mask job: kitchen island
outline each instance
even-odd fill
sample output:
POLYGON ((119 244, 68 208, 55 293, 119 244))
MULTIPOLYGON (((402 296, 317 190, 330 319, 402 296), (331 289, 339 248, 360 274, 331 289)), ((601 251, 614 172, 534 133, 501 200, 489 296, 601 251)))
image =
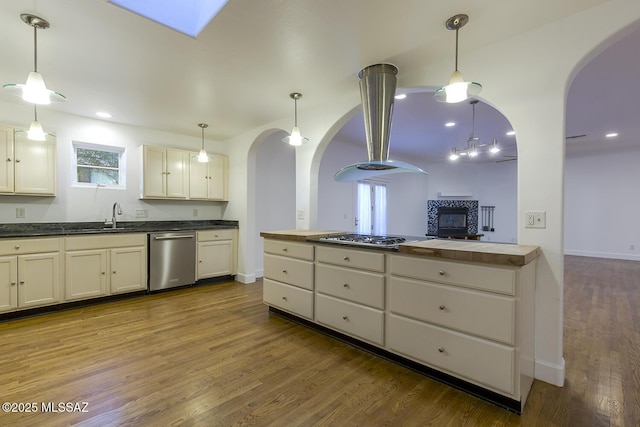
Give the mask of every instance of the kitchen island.
POLYGON ((264 238, 264 301, 273 313, 305 325, 425 374, 517 413, 523 410, 534 375, 534 302, 536 258, 541 254, 539 247, 478 242, 430 239, 405 242, 391 248, 369 247, 365 245, 336 244, 322 239, 325 235, 342 233, 317 230, 287 230, 261 233, 264 238))

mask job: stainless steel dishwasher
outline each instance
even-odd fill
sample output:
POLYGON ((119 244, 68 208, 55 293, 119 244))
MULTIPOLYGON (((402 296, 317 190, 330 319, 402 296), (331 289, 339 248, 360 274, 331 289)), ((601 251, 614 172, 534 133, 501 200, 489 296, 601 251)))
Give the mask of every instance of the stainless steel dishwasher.
POLYGON ((196 232, 160 232, 149 234, 149 257, 148 261, 149 275, 149 291, 152 292, 192 284, 196 281, 196 232))

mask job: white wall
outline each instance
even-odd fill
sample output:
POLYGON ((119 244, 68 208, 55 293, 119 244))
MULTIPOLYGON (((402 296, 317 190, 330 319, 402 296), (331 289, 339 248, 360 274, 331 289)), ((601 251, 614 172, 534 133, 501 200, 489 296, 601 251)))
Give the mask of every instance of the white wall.
MULTIPOLYGON (((130 126, 72 116, 41 108, 39 112, 39 119, 46 131, 55 133, 57 137, 57 197, 41 197, 0 195, 0 223, 37 222, 93 222, 111 218, 113 202, 121 203, 123 215, 117 217, 121 221, 135 221, 135 209, 148 209, 148 217, 142 220, 190 220, 233 219, 224 217, 226 202, 167 201, 140 200, 140 145, 155 145, 179 148, 197 151, 201 145, 201 139, 178 135, 130 126), (71 187, 72 141, 77 141, 124 147, 126 152, 126 189, 87 188, 71 187), (18 206, 26 209, 26 218, 20 219, 15 218, 15 210, 18 206), (194 217, 194 208, 199 212, 194 217)), ((0 123, 20 127, 30 124, 32 109, 24 105, 0 103, 0 123)), ((225 154, 223 143, 205 140, 205 146, 209 152, 225 154)))
POLYGON ((495 206, 494 215, 494 232, 481 231, 482 219, 479 211, 479 233, 484 235, 481 240, 504 243, 517 243, 517 161, 497 163, 475 163, 466 160, 453 163, 439 163, 430 165, 428 169, 430 174, 428 193, 429 200, 443 199, 448 200, 458 199, 463 200, 478 200, 479 206, 495 206), (455 193, 472 194, 469 198, 449 197, 443 198, 438 196, 438 193, 455 193))
POLYGON ((295 229, 296 222, 295 213, 295 152, 294 148, 284 143, 281 138, 287 134, 283 132, 277 132, 272 134, 261 143, 256 153, 255 190, 255 221, 257 230, 254 234, 256 248, 255 253, 256 277, 263 277, 263 240, 259 235, 260 231, 295 229))
POLYGON ((566 159, 565 170, 565 253, 572 255, 640 260, 640 229, 637 225, 640 208, 640 193, 637 188, 640 181, 640 149, 625 149, 617 150, 613 147, 611 150, 575 156, 566 159))

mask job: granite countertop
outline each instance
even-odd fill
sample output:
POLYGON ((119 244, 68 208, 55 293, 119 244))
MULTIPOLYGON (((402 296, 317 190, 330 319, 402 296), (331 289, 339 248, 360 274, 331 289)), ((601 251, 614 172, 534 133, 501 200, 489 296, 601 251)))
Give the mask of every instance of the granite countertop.
MULTIPOLYGON (((500 265, 522 266, 531 262, 541 255, 541 249, 537 246, 485 242, 472 240, 428 239, 417 237, 415 241, 411 241, 398 245, 398 249, 380 248, 399 254, 403 254, 471 262, 475 262, 500 265)), ((260 232, 260 235, 265 238, 283 240, 308 242, 317 242, 317 239, 329 234, 346 234, 342 231, 302 230, 283 230, 277 231, 260 232)), ((356 248, 369 249, 362 246, 352 246, 356 248)), ((321 242, 325 244, 337 244, 330 242, 321 242)))
POLYGON ((75 222, 53 223, 20 223, 0 224, 0 238, 32 237, 45 236, 62 236, 92 234, 137 233, 196 230, 217 229, 231 229, 238 228, 238 221, 222 220, 204 220, 194 221, 187 220, 183 221, 124 221, 116 223, 118 228, 113 229, 101 222, 75 222))

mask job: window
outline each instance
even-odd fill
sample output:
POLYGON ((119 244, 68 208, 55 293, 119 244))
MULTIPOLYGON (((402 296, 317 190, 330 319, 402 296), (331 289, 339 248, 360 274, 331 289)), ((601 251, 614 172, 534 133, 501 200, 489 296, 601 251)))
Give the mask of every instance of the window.
POLYGON ((357 210, 358 214, 357 231, 360 234, 386 235, 387 226, 387 221, 386 184, 372 181, 360 181, 357 185, 357 210))
POLYGON ((85 143, 75 142, 73 144, 74 151, 73 160, 74 167, 73 170, 73 183, 80 186, 101 186, 115 188, 125 188, 125 175, 124 148, 85 143))

